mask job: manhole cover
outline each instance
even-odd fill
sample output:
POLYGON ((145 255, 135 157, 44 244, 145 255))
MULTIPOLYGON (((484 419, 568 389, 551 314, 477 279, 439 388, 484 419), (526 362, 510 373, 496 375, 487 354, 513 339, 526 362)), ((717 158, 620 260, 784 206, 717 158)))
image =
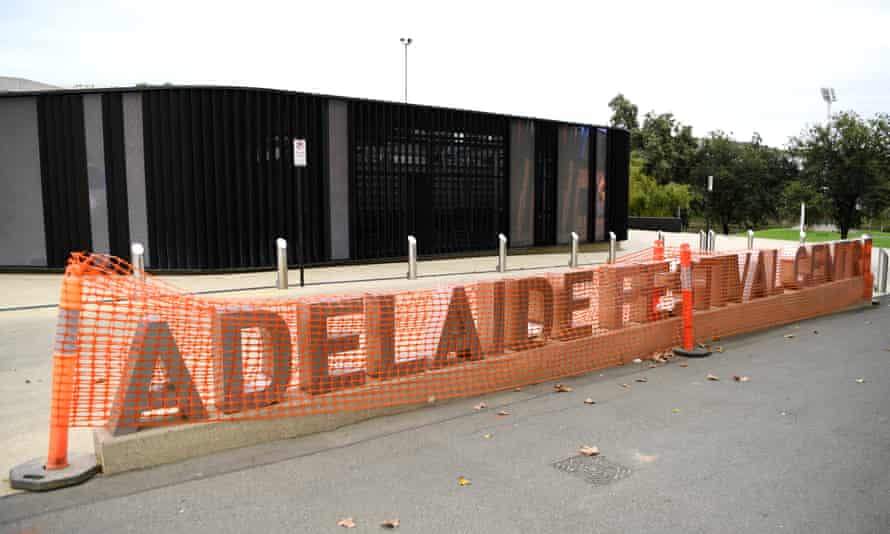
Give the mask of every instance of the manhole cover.
POLYGON ((631 472, 629 468, 622 466, 611 461, 602 456, 590 456, 579 455, 555 462, 552 466, 559 470, 579 477, 591 484, 598 486, 602 486, 627 477, 631 472))

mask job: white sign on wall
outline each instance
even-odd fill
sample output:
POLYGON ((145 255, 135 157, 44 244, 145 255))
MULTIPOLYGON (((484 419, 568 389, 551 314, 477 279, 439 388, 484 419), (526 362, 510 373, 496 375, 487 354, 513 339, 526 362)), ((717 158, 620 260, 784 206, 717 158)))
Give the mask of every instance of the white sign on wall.
POLYGON ((293 138, 293 163, 295 167, 307 167, 306 139, 293 138))

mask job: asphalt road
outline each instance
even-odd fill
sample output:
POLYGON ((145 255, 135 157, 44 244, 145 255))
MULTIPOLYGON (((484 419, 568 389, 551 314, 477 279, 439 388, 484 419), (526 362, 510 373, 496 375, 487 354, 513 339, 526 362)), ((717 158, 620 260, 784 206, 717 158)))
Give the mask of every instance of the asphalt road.
POLYGON ((369 421, 333 432, 224 453, 161 468, 96 479, 78 487, 46 494, 13 495, 0 499, 0 532, 190 532, 342 532, 336 521, 350 515, 358 526, 350 532, 379 531, 381 520, 398 516, 401 532, 727 532, 890 533, 890 351, 890 308, 886 302, 879 306, 722 341, 725 352, 702 360, 675 361, 654 369, 635 364, 565 381, 574 391, 556 394, 551 383, 483 397, 489 408, 476 412, 477 397, 396 416, 369 421), (603 455, 588 461, 602 483, 618 471, 626 476, 601 486, 552 465, 576 455, 580 445, 597 445, 603 455), (750 376, 748 383, 734 382, 733 375, 750 376), (472 485, 459 486, 459 475, 471 479, 472 485), (596 400, 595 406, 582 403, 587 396, 596 400), (705 380, 710 372, 721 380, 705 380), (504 408, 510 415, 496 416, 504 408))

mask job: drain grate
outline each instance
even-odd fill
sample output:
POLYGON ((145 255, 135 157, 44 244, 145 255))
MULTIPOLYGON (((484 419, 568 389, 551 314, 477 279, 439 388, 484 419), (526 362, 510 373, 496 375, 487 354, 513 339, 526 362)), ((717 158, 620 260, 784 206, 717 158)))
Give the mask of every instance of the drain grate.
POLYGON ((553 467, 561 471, 577 476, 581 478, 590 484, 597 486, 603 486, 627 477, 631 474, 631 469, 611 461, 602 456, 590 456, 578 455, 554 463, 553 467))

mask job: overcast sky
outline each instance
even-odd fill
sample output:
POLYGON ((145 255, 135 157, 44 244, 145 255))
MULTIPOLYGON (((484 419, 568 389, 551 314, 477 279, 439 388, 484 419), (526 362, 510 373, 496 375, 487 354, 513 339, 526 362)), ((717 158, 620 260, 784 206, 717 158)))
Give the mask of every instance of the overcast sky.
POLYGON ((718 128, 746 141, 757 130, 768 144, 781 145, 808 123, 823 121, 826 111, 818 89, 826 85, 837 88, 836 109, 850 109, 866 116, 890 111, 890 1, 663 1, 485 1, 389 2, 378 0, 351 3, 328 0, 265 2, 244 0, 230 3, 155 0, 131 2, 0 0, 0 75, 23 77, 58 85, 91 84, 98 87, 152 83, 247 85, 400 101, 403 88, 403 51, 398 38, 410 36, 408 96, 410 102, 602 124, 609 121, 608 101, 620 91, 645 111, 672 112, 699 136, 718 128))

